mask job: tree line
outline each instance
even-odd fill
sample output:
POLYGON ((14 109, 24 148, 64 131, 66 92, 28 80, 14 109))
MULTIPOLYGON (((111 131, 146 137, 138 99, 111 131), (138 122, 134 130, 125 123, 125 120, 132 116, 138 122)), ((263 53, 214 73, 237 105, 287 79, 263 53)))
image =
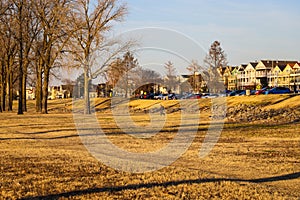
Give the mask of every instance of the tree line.
POLYGON ((201 67, 197 60, 192 60, 186 68, 189 74, 187 82, 181 83, 178 79, 176 68, 171 61, 167 61, 164 65, 165 72, 161 74, 150 69, 143 69, 139 64, 138 59, 134 57, 133 53, 129 51, 124 54, 123 57, 118 57, 109 64, 104 73, 107 81, 107 85, 114 89, 114 91, 124 94, 127 99, 134 93, 141 91, 154 92, 152 87, 147 88, 147 86, 161 85, 165 87, 169 93, 175 91, 178 86, 184 91, 189 92, 193 90, 194 93, 207 92, 215 92, 225 87, 222 87, 222 74, 227 66, 227 57, 219 41, 214 41, 204 59, 204 65, 201 67))
POLYGON ((127 12, 127 8, 125 4, 117 0, 99 0, 91 2, 87 0, 1 0, 0 7, 0 64, 0 112, 5 111, 12 111, 14 97, 18 92, 18 114, 22 114, 27 111, 26 102, 26 86, 30 80, 36 89, 35 93, 36 111, 42 113, 47 113, 48 88, 50 76, 54 69, 65 65, 82 70, 84 74, 85 92, 85 113, 89 113, 89 104, 88 85, 91 79, 96 78, 102 71, 107 64, 117 53, 126 48, 129 44, 120 47, 116 47, 116 41, 106 41, 106 34, 112 29, 114 23, 122 20, 127 12), (102 56, 106 53, 106 58, 98 68, 93 71, 96 56, 102 56), (114 51, 109 51, 110 47, 114 47, 114 51))

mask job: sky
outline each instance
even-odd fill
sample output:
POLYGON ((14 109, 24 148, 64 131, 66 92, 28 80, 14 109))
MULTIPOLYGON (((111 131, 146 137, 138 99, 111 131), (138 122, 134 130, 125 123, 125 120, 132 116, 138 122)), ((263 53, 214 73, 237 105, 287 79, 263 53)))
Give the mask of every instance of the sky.
POLYGON ((300 61, 300 14, 299 10, 300 6, 300 1, 296 0, 118 0, 127 4, 128 12, 123 21, 114 24, 111 36, 123 38, 133 38, 138 41, 138 45, 135 49, 135 55, 138 59, 141 66, 153 70, 165 76, 164 63, 171 61, 177 70, 177 74, 185 74, 189 73, 186 69, 192 60, 196 60, 199 64, 203 66, 203 60, 209 49, 211 44, 216 40, 220 41, 223 49, 227 55, 228 64, 234 66, 264 59, 281 60, 295 60, 300 61))
MULTIPOLYGON (((216 40, 220 41, 222 47, 227 55, 227 58, 230 65, 238 65, 252 61, 266 59, 300 60, 300 41, 299 37, 300 29, 300 1, 294 0, 250 0, 165 0, 127 0, 128 13, 123 23, 115 25, 116 32, 130 31, 139 28, 155 27, 181 34, 188 38, 202 48, 204 52, 199 51, 199 55, 190 58, 197 60, 201 63, 211 44, 216 40)), ((195 47, 188 50, 188 46, 185 51, 195 55, 195 47)), ((163 44, 166 37, 162 37, 157 39, 163 44)), ((173 40, 174 46, 179 40, 173 40)), ((165 56, 165 60, 169 58, 165 56)))

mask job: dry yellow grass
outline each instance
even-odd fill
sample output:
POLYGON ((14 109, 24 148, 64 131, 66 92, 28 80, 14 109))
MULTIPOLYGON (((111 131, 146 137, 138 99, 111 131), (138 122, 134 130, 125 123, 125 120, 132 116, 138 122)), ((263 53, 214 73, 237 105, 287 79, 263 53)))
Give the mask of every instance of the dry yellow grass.
MULTIPOLYGON (((201 160, 198 155, 208 124, 205 118, 198 127, 192 125, 186 128, 199 129, 196 137, 189 149, 184 155, 171 165, 157 171, 138 174, 133 174, 115 170, 95 159, 85 148, 77 134, 73 119, 72 113, 68 113, 71 100, 55 100, 50 102, 50 114, 42 115, 33 113, 34 103, 29 101, 29 112, 23 116, 19 116, 14 113, 0 113, 0 170, 0 199, 46 199, 169 199, 300 199, 300 153, 299 149, 300 141, 300 123, 281 125, 251 124, 225 124, 221 137, 211 153, 201 160)), ((173 138, 176 131, 180 112, 169 113, 163 131, 151 138, 143 139, 133 138, 123 133, 117 126, 110 111, 97 113, 98 121, 115 145, 133 152, 147 152, 160 148, 165 145, 173 138)), ((288 98, 284 96, 271 96, 241 97, 231 97, 227 99, 229 106, 240 104, 260 104, 267 103, 280 106, 289 105, 293 102, 298 106, 299 96, 288 98)), ((163 104, 166 108, 175 106, 176 101, 149 101, 138 100, 130 102, 131 107, 142 109, 150 108, 154 104, 163 104)), ((149 123, 149 114, 131 113, 131 117, 138 125, 142 126, 149 123)), ((105 99, 97 99, 95 104, 97 109, 107 109, 111 103, 105 99)), ((209 107, 210 100, 199 100, 199 105, 209 107)), ((208 112, 205 116, 209 116, 208 112)))

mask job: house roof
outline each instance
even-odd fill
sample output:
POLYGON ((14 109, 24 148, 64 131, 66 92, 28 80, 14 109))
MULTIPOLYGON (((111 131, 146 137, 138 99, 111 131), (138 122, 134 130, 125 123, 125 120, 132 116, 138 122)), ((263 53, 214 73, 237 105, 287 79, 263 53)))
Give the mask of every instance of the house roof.
POLYGON ((277 65, 277 66, 281 71, 285 71, 284 70, 286 66, 287 65, 280 64, 282 65, 277 65))
POLYGON ((254 63, 249 63, 245 69, 245 71, 250 71, 248 70, 252 71, 255 70, 255 66, 259 63, 253 64, 254 63))
POLYGON ((294 65, 298 62, 296 61, 292 61, 276 60, 261 60, 260 63, 261 63, 265 66, 261 66, 261 64, 258 69, 257 67, 258 71, 260 69, 271 69, 278 65, 278 66, 281 65, 285 65, 285 66, 289 64, 292 65, 294 65))
POLYGON ((250 62, 251 65, 255 68, 258 64, 258 62, 250 62))
POLYGON ((244 70, 247 66, 247 64, 240 64, 242 65, 238 66, 238 71, 244 71, 244 70))
POLYGON ((300 69, 300 63, 296 63, 293 67, 293 69, 300 69))

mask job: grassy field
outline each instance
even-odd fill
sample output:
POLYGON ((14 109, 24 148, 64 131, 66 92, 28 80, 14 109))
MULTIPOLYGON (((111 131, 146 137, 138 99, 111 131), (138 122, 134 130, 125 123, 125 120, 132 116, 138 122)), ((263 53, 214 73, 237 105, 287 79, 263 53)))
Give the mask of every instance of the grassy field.
MULTIPOLYGON (((72 114, 72 100, 51 100, 49 104, 49 114, 43 115, 34 113, 34 102, 30 101, 28 105, 29 111, 21 116, 9 112, 0 113, 0 199, 300 199, 300 122, 275 124, 257 123, 232 123, 226 122, 218 142, 208 156, 204 158, 199 157, 199 150, 206 134, 211 114, 209 109, 202 110, 200 124, 184 128, 197 130, 197 134, 193 142, 184 155, 171 165, 156 171, 137 174, 119 171, 103 164, 92 156, 86 149, 77 133, 72 114)), ((156 150, 168 144, 174 137, 178 129, 178 121, 180 114, 177 101, 166 101, 134 100, 129 103, 131 118, 136 124, 142 127, 149 123, 149 116, 148 111, 155 108, 161 104, 165 106, 167 113, 167 119, 162 131, 151 138, 134 138, 123 133, 117 126, 110 108, 110 99, 95 99, 98 122, 114 144, 128 151, 137 152, 147 152, 156 150)), ((300 107, 300 96, 273 95, 248 97, 233 97, 227 98, 227 107, 236 106, 240 104, 263 105, 263 109, 276 109, 288 107, 296 109, 300 107)), ((201 108, 210 107, 211 103, 210 99, 203 99, 198 102, 201 108)))

